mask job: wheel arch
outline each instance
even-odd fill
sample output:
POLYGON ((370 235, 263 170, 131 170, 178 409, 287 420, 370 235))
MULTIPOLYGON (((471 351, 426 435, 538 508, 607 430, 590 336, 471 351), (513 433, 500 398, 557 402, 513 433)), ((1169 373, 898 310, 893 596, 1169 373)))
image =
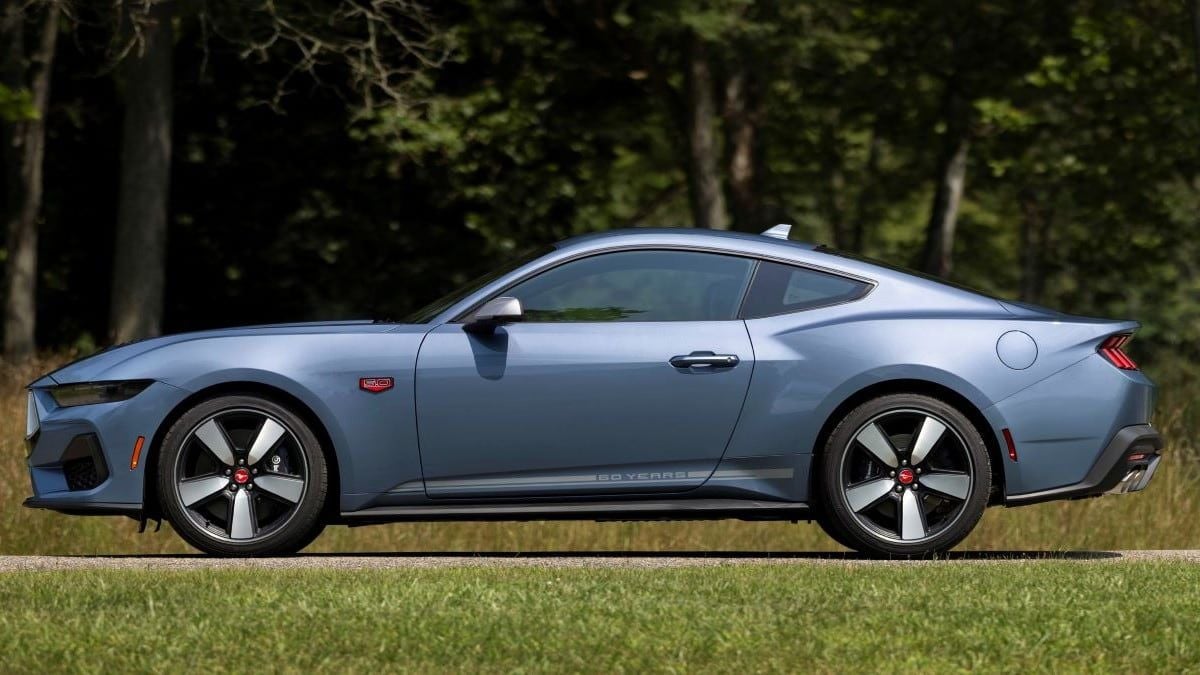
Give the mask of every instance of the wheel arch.
MULTIPOLYGON (((995 431, 980 408, 966 396, 947 385, 923 379, 913 378, 902 378, 876 382, 857 390, 842 400, 826 418, 817 436, 812 450, 815 462, 821 461, 825 445, 837 424, 852 410, 867 401, 887 395, 904 393, 930 396, 949 403, 966 416, 979 432, 987 449, 993 476, 993 492, 988 503, 998 503, 1005 493, 1005 481, 1003 456, 995 431)), ((810 471, 810 494, 814 494, 818 471, 810 471)))
POLYGON ((161 455, 161 448, 166 435, 173 425, 190 409, 201 402, 221 396, 244 394, 266 398, 286 407, 299 416, 317 437, 324 455, 329 473, 329 490, 324 509, 327 517, 338 515, 341 489, 341 470, 338 452, 328 428, 319 415, 299 397, 278 386, 251 380, 239 380, 218 383, 199 389, 182 400, 162 419, 151 440, 143 477, 144 485, 143 509, 147 517, 159 518, 162 514, 157 487, 158 462, 161 455))

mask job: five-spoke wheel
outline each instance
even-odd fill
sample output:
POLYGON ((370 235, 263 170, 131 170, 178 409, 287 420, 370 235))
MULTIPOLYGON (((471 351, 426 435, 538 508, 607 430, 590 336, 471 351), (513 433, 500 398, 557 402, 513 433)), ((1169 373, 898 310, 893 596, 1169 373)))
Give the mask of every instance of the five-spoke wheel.
POLYGON ((291 411, 269 400, 256 397, 234 396, 205 401, 186 413, 167 433, 159 466, 159 492, 166 514, 179 533, 195 546, 211 553, 256 555, 289 552, 309 543, 321 529, 320 515, 327 487, 326 465, 319 444, 309 428, 291 411))
POLYGON ((860 551, 886 555, 921 555, 946 550, 966 536, 981 516, 990 490, 990 469, 986 448, 973 425, 957 409, 940 400, 924 396, 901 394, 873 400, 852 411, 830 435, 819 477, 823 496, 821 524, 839 541, 860 551))

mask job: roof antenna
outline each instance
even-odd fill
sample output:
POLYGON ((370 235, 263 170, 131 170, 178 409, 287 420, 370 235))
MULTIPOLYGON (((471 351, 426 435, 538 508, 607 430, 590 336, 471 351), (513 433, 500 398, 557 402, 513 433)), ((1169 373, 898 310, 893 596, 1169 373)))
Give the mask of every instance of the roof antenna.
POLYGON ((774 238, 788 240, 792 226, 791 224, 778 224, 761 233, 762 235, 774 238))

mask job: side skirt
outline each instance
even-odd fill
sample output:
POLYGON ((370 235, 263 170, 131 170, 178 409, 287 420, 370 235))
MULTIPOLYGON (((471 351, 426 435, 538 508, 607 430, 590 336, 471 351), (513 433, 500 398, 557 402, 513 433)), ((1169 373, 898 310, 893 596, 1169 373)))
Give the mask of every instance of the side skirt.
POLYGON ((628 521, 711 520, 726 519, 757 520, 807 520, 812 518, 806 503, 731 499, 683 499, 679 500, 651 500, 517 504, 513 503, 386 506, 341 513, 342 522, 353 526, 402 521, 417 522, 444 521, 530 521, 563 520, 628 521))

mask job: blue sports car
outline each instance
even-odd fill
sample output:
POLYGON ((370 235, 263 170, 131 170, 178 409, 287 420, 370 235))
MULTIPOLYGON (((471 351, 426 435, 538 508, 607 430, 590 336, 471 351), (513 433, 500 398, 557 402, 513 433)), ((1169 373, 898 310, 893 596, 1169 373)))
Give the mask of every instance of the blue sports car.
POLYGON ((873 556, 919 556, 948 550, 968 535, 989 505, 1012 506, 1143 490, 1159 465, 1162 440, 1150 423, 1155 388, 1122 349, 1138 323, 1079 317, 1001 300, 817 246, 791 241, 782 225, 759 235, 690 230, 631 230, 577 237, 521 259, 435 302, 402 323, 363 321, 271 325, 167 336, 114 347, 54 371, 29 385, 27 439, 33 494, 24 504, 71 514, 121 514, 143 520, 166 518, 191 545, 215 555, 266 555, 300 551, 328 525, 441 520, 675 520, 679 519, 816 520, 838 543, 873 556))

